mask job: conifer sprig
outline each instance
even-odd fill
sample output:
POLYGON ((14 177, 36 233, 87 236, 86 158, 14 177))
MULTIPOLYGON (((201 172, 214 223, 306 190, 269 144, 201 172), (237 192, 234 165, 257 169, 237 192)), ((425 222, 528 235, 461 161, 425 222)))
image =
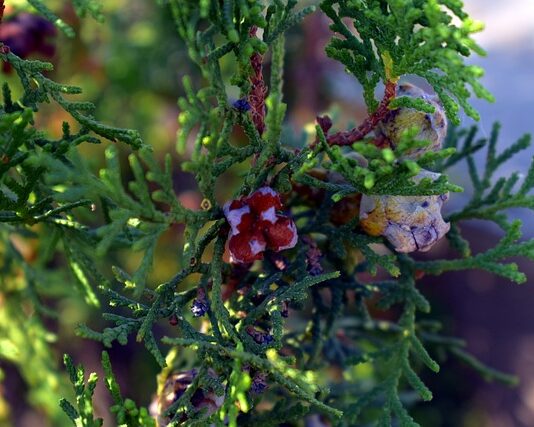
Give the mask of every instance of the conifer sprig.
POLYGON ((43 72, 53 70, 52 64, 34 60, 23 60, 11 52, 4 53, 0 52, 0 59, 10 64, 16 71, 22 84, 24 91, 21 104, 36 110, 39 103, 48 102, 52 99, 56 102, 80 124, 86 132, 91 131, 100 136, 110 140, 123 142, 137 148, 144 145, 138 132, 130 129, 123 129, 105 125, 95 120, 92 114, 95 107, 91 102, 79 102, 67 100, 64 95, 73 95, 81 93, 81 89, 77 87, 56 83, 44 76, 43 72))
MULTIPOLYGON (((471 35, 482 30, 484 25, 471 19, 463 9, 462 3, 438 0, 425 1, 413 0, 406 1, 394 0, 324 0, 321 4, 322 11, 332 20, 331 29, 340 36, 332 39, 326 51, 329 56, 343 63, 348 71, 356 77, 363 87, 368 108, 372 112, 379 106, 373 93, 379 82, 388 83, 408 74, 419 75, 428 81, 439 96, 451 121, 458 125, 460 107, 470 116, 478 120, 479 115, 468 102, 472 93, 478 97, 491 101, 493 97, 478 81, 484 71, 479 67, 465 64, 464 59, 472 53, 485 56, 484 50, 472 39, 471 35), (344 18, 350 19, 354 25, 356 33, 343 22, 344 18)), ((410 99, 404 98, 391 104, 391 108, 406 104, 410 99)), ((413 107, 422 108, 421 104, 413 107)))
MULTIPOLYGON (((95 120, 93 104, 68 100, 81 89, 55 83, 44 74, 51 64, 24 60, 2 48, 1 58, 13 65, 24 89, 22 99, 13 101, 6 85, 0 113, 0 233, 5 259, 2 269, 12 276, 21 268, 25 282, 1 302, 0 329, 3 333, 0 357, 14 361, 30 383, 28 340, 41 349, 34 365, 45 375, 57 375, 40 317, 56 314, 41 301, 51 283, 69 283, 59 297, 77 295, 94 307, 111 306, 102 316, 108 325, 101 332, 81 324, 77 334, 109 346, 135 340, 144 345, 163 369, 158 388, 161 393, 168 375, 186 366, 196 368, 196 375, 180 396, 158 414, 172 425, 268 425, 299 422, 318 413, 336 425, 417 425, 409 412, 412 403, 403 398, 406 391, 416 391, 419 400, 432 400, 432 393, 419 377, 421 369, 439 370, 438 356, 447 355, 461 360, 488 378, 514 384, 514 378, 489 368, 465 351, 465 343, 441 333, 439 325, 419 319, 419 313, 430 313, 430 303, 416 286, 417 277, 476 268, 522 283, 526 278, 508 258, 520 252, 534 260, 533 240, 520 241, 520 223, 507 220, 506 209, 533 206, 534 166, 522 182, 519 175, 495 179, 498 167, 530 144, 527 136, 499 154, 497 126, 488 141, 476 139, 476 130, 451 130, 446 147, 412 160, 406 154, 429 143, 416 140, 418 129, 407 129, 394 152, 368 136, 389 109, 403 106, 431 112, 428 104, 393 95, 398 77, 407 74, 421 75, 435 88, 453 122, 460 106, 473 117, 478 115, 467 103, 471 89, 479 98, 492 98, 479 84, 480 70, 464 63, 463 56, 482 52, 470 35, 481 28, 470 20, 458 2, 442 0, 421 1, 323 0, 322 7, 337 34, 326 50, 362 82, 370 115, 356 130, 329 134, 332 123, 320 117, 314 141, 296 150, 285 145, 282 131, 286 112, 283 81, 285 32, 314 10, 312 6, 299 9, 295 0, 275 0, 267 6, 259 0, 168 0, 177 31, 204 80, 183 79, 184 95, 178 102, 180 108, 177 150, 192 155, 181 167, 194 175, 203 199, 200 210, 186 209, 175 196, 171 154, 166 155, 162 166, 135 131, 104 125, 95 120), (423 167, 443 171, 466 160, 475 193, 465 207, 449 215, 451 230, 447 238, 460 255, 456 258, 419 261, 398 252, 384 238, 370 236, 360 228, 358 206, 360 196, 429 196, 462 190, 446 178, 414 180, 423 167), (227 169, 242 163, 247 169, 231 199, 240 203, 261 187, 284 193, 284 214, 296 224, 298 239, 293 249, 265 251, 263 260, 252 266, 229 262, 225 252, 230 227, 217 190, 227 169), (176 273, 161 283, 153 283, 150 276, 161 237, 179 223, 184 226, 176 273), (461 230, 461 220, 486 219, 498 223, 506 234, 496 246, 473 256, 461 230), (65 123, 62 137, 53 141, 35 127, 32 117, 39 113, 40 104, 53 100, 82 126, 75 135, 65 123), (119 143, 107 147, 105 166, 96 174, 78 152, 79 143, 98 143, 101 137, 133 147, 126 168, 119 161, 119 143), (10 240, 13 235, 40 240, 44 249, 35 263, 25 258, 10 240), (208 390, 224 401, 213 414, 197 407, 198 394, 208 390), (128 269, 114 256, 118 251, 143 252, 138 266, 128 269), (395 305, 400 317, 388 322, 374 318, 374 310, 388 310, 395 305), (479 171, 472 156, 487 145, 486 169, 479 171), (18 308, 23 300, 40 315, 27 319, 18 308), (371 372, 365 389, 356 373, 359 364, 371 372), (379 81, 387 86, 382 105, 373 96, 379 81), (233 103, 226 94, 228 84, 238 87, 241 98, 233 103), (235 145, 232 131, 239 126, 249 141, 235 145), (63 268, 58 273, 46 267, 53 256, 63 268), (173 326, 162 340, 157 330, 165 322, 173 326), (342 385, 330 380, 332 368, 345 378, 342 385), (221 66, 222 60, 233 65, 230 78, 221 66), (357 34, 344 23, 348 17, 354 22, 357 34), (268 414, 262 408, 261 401, 275 409, 268 414)), ((75 392, 76 405, 62 399, 61 406, 74 425, 97 426, 103 422, 94 415, 92 398, 97 376, 85 380, 83 367, 75 367, 68 355, 64 361, 75 392)), ((122 396, 106 353, 102 357, 106 385, 113 399, 112 411, 119 425, 154 425, 146 410, 122 396)), ((101 18, 98 1, 73 0, 79 13, 101 18)), ((70 32, 40 0, 30 0, 36 9, 70 32)), ((49 417, 58 417, 47 401, 49 417)))
MULTIPOLYGON (((103 420, 100 418, 94 418, 93 407, 93 397, 95 388, 98 381, 98 377, 95 373, 91 373, 86 383, 84 369, 82 365, 75 367, 70 356, 64 355, 64 362, 74 390, 76 401, 76 407, 67 400, 63 398, 60 402, 61 407, 76 427, 98 427, 103 425, 103 420)), ((115 404, 110 408, 115 417, 118 427, 156 427, 155 421, 149 414, 148 410, 144 407, 138 408, 136 404, 130 399, 123 399, 120 388, 113 373, 110 360, 108 353, 104 351, 102 354, 102 365, 104 372, 104 378, 105 384, 115 404)))

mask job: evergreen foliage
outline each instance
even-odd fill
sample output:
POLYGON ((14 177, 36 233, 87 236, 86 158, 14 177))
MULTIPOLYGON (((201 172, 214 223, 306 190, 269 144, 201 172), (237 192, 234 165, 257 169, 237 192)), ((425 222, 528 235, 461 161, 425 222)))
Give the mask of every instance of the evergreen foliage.
MULTIPOLYGON (((20 58, 0 46, 0 58, 15 69, 23 89, 21 99, 13 100, 6 83, 0 108, 0 229, 2 257, 0 287, 0 358, 13 361, 30 387, 32 404, 45 408, 54 425, 66 425, 58 410, 59 396, 69 395, 51 351, 52 334, 45 329, 45 318, 57 315, 42 299, 78 296, 93 307, 110 306, 102 316, 108 325, 102 331, 79 325, 78 335, 110 346, 136 341, 143 344, 161 366, 160 391, 168 373, 185 365, 199 370, 186 392, 165 412, 173 425, 292 425, 307 416, 319 413, 336 425, 415 425, 406 391, 415 391, 421 401, 432 400, 432 393, 419 377, 422 368, 438 373, 440 357, 457 357, 489 379, 514 384, 517 379, 489 368, 465 351, 466 343, 443 334, 437 322, 419 321, 419 313, 430 313, 430 304, 415 285, 417 276, 479 268, 522 284, 527 279, 508 258, 519 254, 534 260, 534 240, 521 240, 520 222, 507 220, 508 208, 534 208, 534 162, 524 179, 518 173, 495 179, 497 169, 531 143, 528 135, 499 153, 497 124, 488 139, 477 139, 477 128, 451 130, 444 148, 413 160, 404 155, 415 147, 429 145, 415 139, 419 129, 407 129, 396 150, 378 148, 366 133, 342 147, 333 144, 327 128, 319 120, 314 137, 296 151, 281 138, 286 110, 283 91, 284 33, 316 9, 311 6, 299 8, 296 0, 264 2, 257 0, 167 0, 162 6, 169 9, 191 58, 204 78, 202 88, 185 76, 176 149, 181 154, 191 145, 191 158, 181 168, 194 175, 203 199, 200 211, 186 208, 178 201, 173 188, 173 164, 169 153, 161 165, 137 131, 105 125, 95 118, 94 104, 69 99, 82 90, 55 82, 45 76, 52 64, 20 58), (458 258, 423 260, 395 252, 382 237, 368 236, 358 226, 357 213, 340 225, 331 219, 336 207, 354 195, 423 196, 463 191, 444 174, 450 167, 466 160, 474 189, 472 199, 458 211, 447 214, 452 227, 447 237, 458 258), (233 200, 266 185, 287 196, 284 203, 297 225, 299 240, 295 248, 281 253, 267 252, 262 262, 245 269, 228 262, 224 249, 229 229, 216 188, 226 170, 238 164, 248 165, 233 200), (163 283, 152 284, 149 277, 159 239, 176 224, 184 225, 179 271, 163 283), (499 244, 475 255, 461 232, 461 221, 472 219, 494 221, 505 233, 499 244), (60 139, 51 139, 34 125, 42 103, 54 101, 80 125, 75 134, 65 121, 60 139), (99 143, 104 139, 128 146, 128 171, 120 166, 118 144, 107 145, 105 167, 95 173, 77 149, 82 143, 99 143), (207 386, 226 399, 217 412, 196 411, 192 396, 207 386), (12 241, 21 238, 38 239, 40 251, 36 261, 27 260, 12 241), (118 251, 143 252, 137 269, 128 272, 112 255, 118 251), (367 308, 374 304, 382 310, 399 307, 398 321, 375 320, 367 308), (158 322, 173 321, 176 334, 161 339, 156 332, 158 322), (300 185, 324 195, 313 204, 295 189, 300 185), (226 86, 237 85, 243 102, 237 106, 228 99, 226 86), (412 179, 424 168, 443 173, 438 180, 412 179), (473 155, 487 148, 485 171, 478 171, 473 155), (231 136, 237 126, 249 138, 246 145, 236 145, 231 136), (271 55, 270 80, 264 83, 261 70, 265 55, 271 55), (223 77, 220 61, 228 59, 234 66, 230 80, 223 77), (332 367, 343 374, 344 383, 329 382, 327 372, 332 367), (190 309, 201 297, 206 316, 196 317, 190 309), (262 374, 268 389, 254 394, 254 380, 262 374), (342 177, 332 181, 317 177, 316 170, 342 177), (362 366, 369 372, 369 381, 363 384, 357 375, 362 366), (312 251, 322 254, 318 271, 313 269, 312 251), (60 268, 48 266, 52 256, 61 259, 60 268), (260 400, 273 408, 271 413, 261 409, 260 400), (300 313, 307 323, 290 321, 300 313), (363 280, 364 271, 376 278, 363 280)), ((381 81, 387 88, 407 73, 424 77, 439 96, 451 121, 458 122, 459 106, 471 117, 479 117, 467 101, 471 94, 492 100, 478 80, 483 71, 463 61, 472 52, 483 54, 470 35, 482 28, 466 15, 459 0, 323 0, 320 9, 332 20, 333 37, 326 54, 344 64, 363 86, 370 115, 403 105, 430 112, 427 104, 404 98, 374 99, 375 88, 381 81), (346 26, 350 17, 357 32, 346 26)), ((97 376, 88 376, 66 356, 65 366, 74 390, 75 404, 63 398, 60 406, 75 426, 101 426, 91 404, 97 376)), ((155 425, 147 410, 122 397, 105 351, 102 362, 117 424, 131 426, 155 425)), ((77 13, 103 19, 98 1, 73 0, 77 13)), ((73 31, 39 0, 27 1, 68 35, 73 31)))
MULTIPOLYGON (((440 98, 451 121, 455 124, 459 123, 458 111, 460 106, 470 116, 478 120, 479 116, 475 109, 467 102, 472 90, 477 97, 492 101, 494 97, 477 81, 483 74, 483 70, 476 66, 465 64, 464 59, 473 52, 485 56, 484 50, 472 39, 471 35, 482 30, 484 25, 470 18, 464 10, 461 1, 439 0, 374 0, 348 0, 334 1, 326 0, 321 3, 322 10, 332 19, 332 30, 343 37, 333 39, 327 49, 327 54, 343 63, 364 87, 366 103, 373 110, 378 104, 374 97, 374 90, 380 81, 394 80, 404 75, 413 74, 423 77, 430 83, 440 98), (343 23, 343 18, 350 18, 357 32, 357 36, 343 23)), ((414 105, 409 98, 401 97, 394 101, 394 106, 410 105, 416 108, 424 108, 420 103, 414 105)))
MULTIPOLYGON (((85 374, 83 366, 74 366, 72 359, 67 355, 64 356, 64 363, 66 368, 75 392, 77 410, 67 399, 61 399, 60 406, 76 427, 99 427, 103 425, 103 420, 100 418, 95 419, 92 400, 98 379, 98 377, 95 373, 91 373, 86 383, 85 374)), ((115 415, 117 426, 129 426, 127 427, 141 426, 145 427, 155 426, 155 421, 148 413, 147 408, 137 408, 136 404, 130 399, 124 399, 121 394, 120 388, 114 376, 108 354, 104 351, 102 354, 102 365, 104 369, 105 377, 105 384, 113 399, 114 404, 110 409, 115 415)))

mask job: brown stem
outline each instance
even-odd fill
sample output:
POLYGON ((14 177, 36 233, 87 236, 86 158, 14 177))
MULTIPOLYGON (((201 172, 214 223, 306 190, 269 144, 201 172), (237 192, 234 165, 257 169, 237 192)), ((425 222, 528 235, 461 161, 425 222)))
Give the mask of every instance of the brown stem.
MULTIPOLYGON (((5 0, 0 0, 0 24, 1 24, 5 8, 4 1, 5 0)), ((7 54, 10 50, 8 46, 0 42, 0 53, 7 54)), ((5 71, 5 72, 9 70, 9 65, 7 62, 3 64, 2 70, 5 71)))
POLYGON ((396 83, 391 81, 386 82, 384 96, 377 109, 374 113, 368 116, 360 126, 351 130, 342 132, 338 132, 327 137, 327 141, 329 145, 337 145, 341 146, 350 145, 362 139, 374 129, 380 121, 384 119, 386 115, 389 111, 388 107, 390 102, 394 99, 396 92, 396 83))
MULTIPOLYGON (((254 72, 250 78, 251 88, 248 99, 251 108, 252 120, 260 135, 263 134, 265 127, 265 115, 266 111, 265 106, 265 100, 267 93, 267 87, 264 81, 262 71, 263 56, 256 51, 250 58, 250 62, 254 72)), ((255 37, 256 35, 257 27, 252 27, 249 33, 250 37, 255 37)))

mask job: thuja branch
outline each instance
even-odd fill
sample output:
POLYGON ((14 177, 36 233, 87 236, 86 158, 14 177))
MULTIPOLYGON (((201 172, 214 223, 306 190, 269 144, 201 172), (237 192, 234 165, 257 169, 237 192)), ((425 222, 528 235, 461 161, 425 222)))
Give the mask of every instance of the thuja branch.
POLYGON ((365 119, 363 123, 349 131, 341 131, 326 137, 327 143, 330 145, 336 145, 340 146, 351 145, 367 136, 370 132, 374 130, 379 122, 383 120, 389 111, 389 106, 391 102, 395 97, 397 84, 392 81, 386 81, 384 96, 377 109, 365 119))
POLYGON ((459 125, 459 107, 463 108, 468 115, 478 120, 479 115, 468 101, 472 93, 478 97, 492 102, 493 96, 478 82, 484 71, 478 67, 465 64, 465 58, 473 52, 484 56, 484 50, 472 39, 472 34, 482 30, 484 25, 475 21, 464 11, 461 2, 441 1, 417 1, 413 0, 397 1, 389 0, 382 2, 367 0, 359 0, 355 3, 348 0, 323 0, 320 7, 332 21, 331 29, 335 34, 326 49, 328 55, 344 64, 347 70, 357 78, 364 88, 364 97, 369 108, 375 106, 374 90, 378 83, 392 77, 415 74, 427 80, 439 96, 449 119, 459 125))
POLYGON ((524 283, 527 279, 526 275, 518 270, 517 263, 506 263, 501 262, 505 259, 519 255, 534 260, 534 240, 530 240, 522 242, 516 242, 521 236, 520 229, 521 223, 516 220, 508 229, 507 233, 495 247, 479 254, 466 258, 450 260, 420 261, 416 262, 416 268, 428 274, 438 275, 448 271, 455 271, 473 269, 482 269, 509 279, 517 283, 524 283))
MULTIPOLYGON (((335 35, 326 53, 341 62, 362 83, 369 116, 357 128, 329 135, 331 119, 318 119, 317 144, 298 150, 283 146, 285 31, 313 9, 294 10, 297 0, 272 0, 267 8, 259 0, 169 1, 178 31, 204 80, 183 78, 184 97, 180 99, 178 150, 185 155, 187 142, 193 141, 191 159, 181 167, 194 175, 203 199, 200 211, 185 209, 176 198, 170 153, 162 170, 147 150, 129 157, 131 173, 122 171, 114 143, 106 152, 106 166, 96 178, 75 147, 80 142, 99 142, 88 132, 139 147, 138 133, 101 125, 93 120, 93 104, 68 101, 66 95, 80 93, 78 88, 57 84, 44 76, 51 64, 21 60, 4 51, 2 58, 11 61, 25 90, 21 104, 37 110, 41 103, 54 100, 83 125, 76 135, 64 124, 62 139, 51 142, 34 131, 31 108, 20 112, 6 91, 0 130, 2 139, 14 141, 0 164, 0 191, 10 189, 0 201, 3 240, 12 232, 40 237, 68 263, 89 304, 99 305, 92 283, 119 313, 103 313, 103 318, 113 324, 99 333, 81 326, 79 334, 109 346, 116 341, 124 345, 135 336, 164 368, 155 404, 158 425, 252 424, 265 419, 266 407, 280 413, 266 422, 312 422, 318 411, 330 422, 351 425, 371 423, 415 425, 402 394, 407 383, 425 401, 433 395, 418 376, 416 358, 435 373, 440 368, 425 345, 442 346, 482 372, 482 366, 465 354, 456 340, 435 335, 436 327, 416 318, 416 311, 428 313, 431 305, 416 287, 415 276, 474 268, 484 269, 520 282, 525 278, 514 265, 501 262, 521 250, 534 259, 532 242, 519 242, 519 225, 507 223, 501 210, 511 206, 534 206, 527 193, 534 184, 534 166, 516 193, 517 174, 491 185, 494 168, 528 145, 525 138, 497 156, 495 131, 489 141, 488 167, 481 176, 471 156, 481 145, 468 143, 451 158, 460 138, 452 132, 445 149, 441 149, 446 133, 445 111, 454 120, 460 106, 476 117, 468 102, 470 86, 478 96, 490 98, 477 81, 481 71, 464 64, 462 57, 479 50, 469 36, 476 30, 459 5, 452 1, 324 0, 321 7, 330 18, 335 35), (451 226, 442 219, 440 209, 451 191, 459 191, 444 176, 421 168, 452 164, 467 158, 477 195, 464 211, 450 216, 451 226), (457 221, 473 217, 495 220, 508 232, 495 248, 471 257, 457 221), (173 250, 181 254, 174 277, 150 286, 149 271, 157 256, 160 236, 174 224, 185 225, 183 236, 172 241, 173 250), (461 251, 462 259, 416 261, 406 253, 429 248, 449 231, 448 238, 461 251), (111 267, 115 280, 99 272, 116 253, 143 250, 140 266, 132 276, 118 266, 111 267), (432 84, 442 103, 416 87, 395 83, 405 74, 418 74, 432 84), (97 226, 72 210, 90 203, 102 207, 104 224, 97 226), (225 189, 227 170, 234 165, 246 172, 235 188, 225 189), (376 321, 375 310, 401 310, 399 321, 376 321), (172 338, 159 339, 155 325, 166 318, 172 338), (355 365, 362 363, 372 367, 364 389, 355 365), (229 84, 239 88, 241 99, 229 104, 226 89, 229 84), (271 55, 269 91, 264 80, 263 59, 271 55), (236 125, 243 127, 246 144, 232 142, 236 125), (374 90, 379 81, 386 85, 382 101, 374 100, 374 90), (345 378, 341 384, 324 374, 334 369, 345 378), (172 357, 177 352, 187 357, 188 371, 172 357), (175 347, 165 359, 160 349, 161 342, 175 347), (373 130, 377 131, 375 144, 362 142, 373 130), (381 135, 395 142, 384 148, 378 139, 381 135), (46 229, 23 227, 39 220, 46 229), (380 269, 387 279, 371 279, 380 269), (452 13, 463 22, 459 28, 452 20, 452 13), (400 127, 393 116, 405 117, 400 127)), ((123 424, 148 425, 148 421, 128 416, 138 409, 121 397, 107 357, 103 358, 107 382, 123 424)), ((91 396, 95 379, 84 389, 83 371, 68 367, 75 375, 80 408, 62 403, 74 421, 80 410, 92 424, 91 396)), ((10 261, 28 275, 28 293, 35 292, 40 270, 33 271, 20 254, 10 261)), ((91 0, 75 2, 90 13, 91 0)))
POLYGON ((17 72, 24 89, 23 103, 36 110, 39 103, 48 102, 50 97, 54 100, 77 121, 81 124, 86 133, 90 130, 98 135, 115 142, 120 141, 130 145, 134 148, 139 148, 144 145, 139 132, 129 129, 123 129, 103 124, 95 120, 92 114, 95 108, 94 103, 69 101, 63 95, 80 94, 82 89, 74 86, 59 84, 47 78, 43 73, 53 69, 53 65, 47 62, 23 60, 11 52, 0 52, 0 59, 9 63, 17 72))
POLYGON ((334 416, 338 418, 342 416, 342 412, 325 404, 317 399, 313 396, 313 391, 309 390, 309 385, 297 377, 288 376, 284 368, 289 368, 281 364, 277 365, 252 353, 237 350, 216 344, 185 339, 164 337, 162 341, 167 344, 182 346, 190 346, 194 348, 201 348, 218 353, 230 359, 238 359, 270 374, 274 381, 287 389, 301 399, 311 404, 321 411, 334 416))

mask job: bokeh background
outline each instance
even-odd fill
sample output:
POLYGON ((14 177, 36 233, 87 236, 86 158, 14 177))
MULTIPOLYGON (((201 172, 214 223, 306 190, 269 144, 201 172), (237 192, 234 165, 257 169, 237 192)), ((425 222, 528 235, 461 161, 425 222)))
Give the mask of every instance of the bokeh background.
MULTIPOLYGON (((197 71, 189 62, 183 45, 177 36, 168 10, 148 0, 103 0, 106 22, 102 25, 90 19, 78 20, 72 9, 61 0, 51 0, 46 3, 77 30, 77 37, 71 40, 60 34, 55 38, 56 54, 50 59, 55 65, 53 80, 82 86, 83 97, 96 103, 99 119, 117 126, 137 128, 160 157, 169 152, 179 164, 175 148, 178 109, 175 101, 181 94, 181 78, 187 73, 199 84, 197 71)), ((513 389, 486 383, 470 370, 453 361, 443 366, 439 377, 429 373, 425 378, 434 393, 434 403, 416 407, 415 416, 424 426, 437 427, 534 427, 534 283, 516 286, 479 271, 422 280, 420 287, 433 303, 434 315, 441 319, 449 333, 466 339, 472 352, 489 365, 521 376, 521 384, 513 389)), ((488 135, 495 120, 502 123, 500 147, 504 148, 534 128, 534 5, 531 0, 465 0, 466 8, 474 17, 487 23, 486 31, 475 37, 488 52, 488 57, 469 59, 487 70, 483 82, 497 98, 495 105, 474 101, 482 116, 479 124, 482 135, 488 135)), ((286 101, 289 107, 286 134, 288 139, 299 135, 319 112, 335 109, 341 124, 356 121, 365 115, 359 85, 341 66, 325 57, 323 49, 330 35, 326 19, 317 13, 306 18, 301 27, 292 30, 287 40, 286 101)), ((72 331, 77 323, 86 322, 96 329, 106 327, 98 313, 73 298, 63 301, 57 308, 61 317, 49 325, 59 337, 54 346, 59 364, 62 353, 68 352, 90 370, 99 372, 100 344, 75 338, 72 331)), ((116 345, 109 352, 124 393, 146 406, 151 400, 158 368, 150 355, 132 340, 126 347, 116 345)), ((11 365, 0 362, 5 373, 4 394, 12 406, 11 420, 4 425, 35 427, 46 426, 43 416, 25 403, 27 386, 11 365)), ((151 282, 159 283, 175 272, 179 229, 162 238, 151 282)), ((498 231, 484 223, 471 222, 465 226, 476 251, 494 243, 500 236, 498 231)), ((178 171, 175 176, 176 189, 182 203, 197 208, 200 202, 191 176, 178 171)), ((39 115, 39 125, 53 135, 59 135, 62 121, 69 118, 53 105, 46 105, 39 115)), ((103 163, 104 144, 81 149, 96 171, 103 163)), ((466 171, 460 166, 454 173, 453 180, 466 187, 466 195, 454 195, 451 205, 461 205, 470 192, 466 171)), ((528 168, 534 151, 530 150, 510 163, 503 174, 528 168)), ((106 411, 110 399, 100 386, 95 399, 107 426, 113 425, 106 411)), ((512 212, 524 220, 524 233, 532 237, 534 222, 529 212, 512 212)), ((26 6, 23 0, 7 0, 8 14, 26 6)), ((121 259, 123 266, 135 268, 140 258, 132 257, 121 259)), ((530 278, 534 278, 534 266, 519 262, 530 278)), ((7 80, 16 87, 14 75, 0 74, 0 81, 7 80)), ((443 244, 436 249, 436 255, 444 255, 448 248, 443 244)), ((230 98, 239 95, 228 87, 230 98)), ((24 248, 29 252, 39 250, 29 245, 24 248)), ((464 119, 464 127, 473 125, 468 119, 464 119)))

